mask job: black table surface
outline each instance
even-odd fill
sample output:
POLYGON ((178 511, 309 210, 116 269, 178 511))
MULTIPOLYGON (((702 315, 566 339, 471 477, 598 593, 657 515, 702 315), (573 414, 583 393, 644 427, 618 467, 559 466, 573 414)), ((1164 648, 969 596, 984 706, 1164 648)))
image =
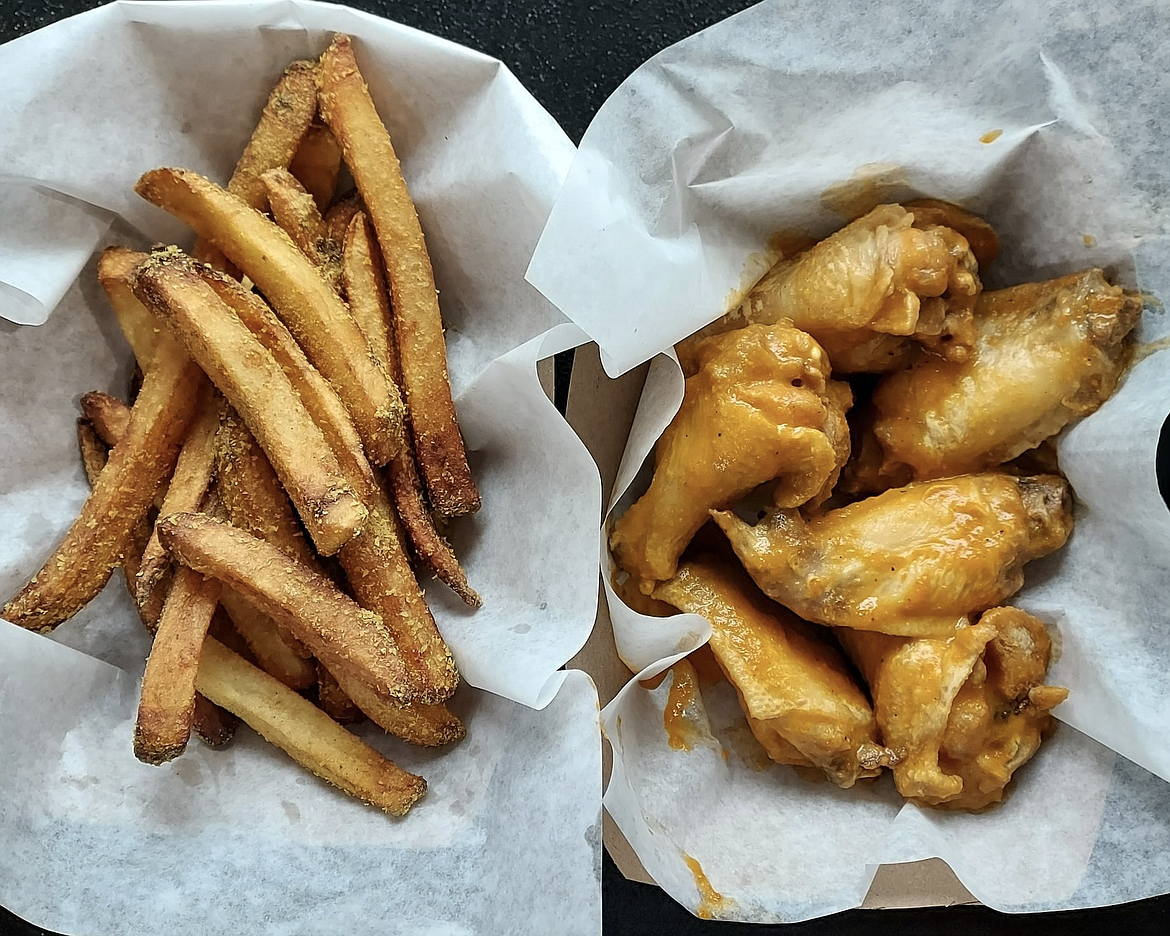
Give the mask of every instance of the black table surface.
MULTIPOLYGON (((348 4, 445 37, 502 59, 575 141, 579 140, 594 113, 625 76, 655 52, 752 4, 751 0, 607 0, 600 2, 553 0, 348 0, 348 4)), ((782 932, 788 936, 861 936, 875 931, 910 932, 947 930, 951 936, 995 931, 999 936, 1090 933, 1106 930, 1170 933, 1170 895, 1111 908, 1040 915, 1003 915, 979 906, 881 911, 851 911, 807 923, 779 927, 700 922, 692 917, 658 888, 626 881, 606 854, 603 867, 603 932, 608 936, 660 933, 728 936, 782 932)), ((100 0, 0 0, 0 42, 7 41, 70 15, 101 5, 100 0)), ((0 934, 15 936, 54 936, 0 909, 0 934)), ((571 357, 558 360, 558 401, 563 409, 571 357)))

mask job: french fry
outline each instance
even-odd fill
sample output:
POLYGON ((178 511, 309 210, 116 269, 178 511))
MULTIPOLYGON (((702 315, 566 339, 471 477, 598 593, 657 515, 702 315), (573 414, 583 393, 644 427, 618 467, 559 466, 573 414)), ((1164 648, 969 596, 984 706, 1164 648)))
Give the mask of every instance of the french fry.
POLYGON ((108 460, 108 449, 89 420, 85 418, 78 418, 77 423, 77 433, 80 452, 84 471, 91 486, 96 480, 108 460))
POLYGON ((195 270, 189 259, 177 252, 159 252, 138 268, 133 278, 134 292, 150 309, 167 322, 251 429, 272 463, 319 551, 330 556, 362 529, 367 513, 343 480, 338 462, 280 367, 195 270))
MULTIPOLYGON (((294 61, 285 71, 271 93, 256 127, 238 162, 226 188, 254 209, 261 210, 266 206, 266 194, 260 177, 265 171, 275 168, 287 168, 295 157, 312 123, 316 110, 315 78, 318 64, 308 61, 294 61)), ((195 244, 194 256, 220 269, 225 269, 224 256, 216 247, 202 239, 195 244)))
POLYGON ((234 713, 260 734, 314 774, 367 803, 396 816, 403 816, 426 792, 426 783, 422 778, 402 770, 337 724, 325 713, 308 701, 230 651, 212 637, 204 643, 197 682, 198 689, 215 703, 234 713))
POLYGON ((217 579, 294 633, 335 675, 343 671, 369 687, 383 699, 401 702, 412 701, 414 693, 399 651, 377 615, 362 608, 335 588, 326 577, 286 557, 276 547, 203 514, 178 514, 161 521, 157 527, 164 546, 182 564, 217 579))
POLYGON ((343 674, 337 680, 339 687, 367 717, 385 731, 410 743, 431 747, 442 746, 463 738, 467 733, 461 721, 442 704, 427 704, 418 702, 399 704, 384 701, 360 683, 343 674))
POLYGON ((340 724, 349 724, 361 721, 364 717, 363 713, 341 688, 338 682, 326 668, 318 662, 317 669, 318 702, 320 706, 332 719, 340 724))
POLYGON ((32 630, 49 631, 84 607, 103 587, 131 543, 133 533, 175 464, 181 442, 191 421, 206 377, 185 351, 167 336, 159 345, 131 414, 123 439, 114 447, 82 510, 61 543, 30 582, 0 610, 0 617, 32 630))
POLYGON ((319 122, 314 122, 305 134, 295 155, 289 166, 289 170, 312 196, 320 213, 324 213, 332 200, 339 176, 342 157, 340 148, 328 126, 319 122))
MULTIPOLYGON (((386 368, 395 382, 401 384, 402 380, 397 348, 391 343, 392 323, 390 316, 389 299, 377 245, 365 214, 358 210, 352 219, 345 240, 342 267, 346 293, 354 317, 365 334, 372 352, 386 368)), ((479 607, 482 603, 480 597, 469 585, 464 571, 450 546, 437 530, 426 505, 416 466, 412 441, 408 432, 403 448, 386 467, 386 475, 398 514, 420 560, 471 607, 479 607)))
MULTIPOLYGON (((216 448, 215 437, 219 426, 223 405, 222 398, 208 385, 199 404, 199 408, 181 448, 176 465, 158 514, 160 519, 173 513, 198 511, 202 505, 212 479, 216 448)), ((137 575, 135 598, 141 604, 149 602, 152 592, 170 565, 170 559, 158 540, 157 534, 153 531, 142 554, 137 575)))
POLYGON ((389 135, 379 117, 355 61, 349 37, 339 35, 322 57, 319 78, 319 109, 338 141, 376 231, 392 289, 393 311, 401 355, 403 386, 409 408, 418 464, 433 506, 441 514, 452 516, 475 512, 481 499, 468 465, 451 395, 442 322, 432 270, 417 213, 408 191, 389 135))
POLYGON ((363 209, 360 197, 355 189, 350 192, 332 204, 324 216, 326 227, 326 235, 332 240, 338 243, 343 243, 346 233, 354 215, 363 209))
POLYGON ((145 668, 134 736, 134 755, 143 762, 158 765, 175 758, 184 751, 190 735, 195 706, 197 674, 201 649, 218 602, 221 587, 217 579, 207 578, 185 567, 176 570, 145 668))
POLYGON ((112 395, 99 391, 91 391, 81 395, 80 404, 83 413, 101 439, 111 448, 123 437, 129 424, 131 410, 130 406, 112 395))
POLYGON ((159 339, 157 326, 147 310, 139 302, 129 287, 129 277, 135 267, 147 258, 146 254, 121 246, 111 246, 104 249, 99 260, 97 273, 99 282, 106 293, 122 331, 131 347, 139 366, 145 370, 149 366, 159 339))
MULTIPOLYGON (((200 695, 196 695, 192 724, 195 732, 205 744, 214 748, 222 747, 232 739, 237 722, 236 717, 212 704, 200 695)), ((122 562, 127 589, 136 606, 145 626, 153 633, 156 629, 163 601, 169 589, 169 581, 158 589, 157 608, 150 602, 144 607, 137 602, 134 588, 136 561, 131 558, 141 553, 141 546, 150 535, 150 526, 143 521, 139 529, 143 531, 137 538, 139 543, 138 550, 130 549, 122 562)), ((91 487, 106 464, 108 455, 106 444, 87 420, 78 419, 78 435, 83 463, 91 487)), ((226 627, 216 629, 223 636, 232 636, 223 632, 232 630, 229 622, 226 627)))
POLYGON ((335 292, 340 291, 341 277, 340 244, 327 240, 324 220, 313 198, 288 170, 276 169, 265 173, 263 179, 268 195, 270 209, 274 220, 290 237, 299 250, 314 264, 321 275, 335 292))
MULTIPOLYGON (((360 605, 380 615, 416 676, 420 702, 438 702, 450 696, 458 684, 458 674, 450 653, 437 628, 405 555, 403 531, 385 494, 364 457, 355 432, 342 405, 328 383, 312 368, 288 333, 260 298, 222 275, 205 270, 204 277, 278 361, 337 456, 344 475, 368 511, 366 530, 337 553, 360 605)), ((263 512, 276 517, 275 510, 263 512)))
POLYGON ((139 181, 135 190, 146 199, 175 215, 220 247, 268 299, 317 369, 331 382, 348 409, 370 459, 378 466, 386 463, 402 446, 404 407, 396 387, 371 356, 364 338, 343 302, 279 227, 226 191, 193 172, 163 168, 146 173, 139 181))
POLYGON ((289 639, 266 614, 255 608, 231 588, 223 588, 220 597, 220 602, 235 629, 247 646, 257 666, 290 688, 299 691, 311 687, 317 678, 315 665, 311 658, 304 656, 292 647, 289 639))

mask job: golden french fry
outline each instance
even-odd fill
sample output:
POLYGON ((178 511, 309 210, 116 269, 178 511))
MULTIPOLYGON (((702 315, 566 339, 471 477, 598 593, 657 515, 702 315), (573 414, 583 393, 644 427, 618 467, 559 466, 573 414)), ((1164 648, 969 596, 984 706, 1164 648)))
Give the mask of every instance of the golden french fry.
MULTIPOLYGON (((380 614, 418 678, 420 699, 425 702, 437 702, 452 695, 458 683, 458 672, 423 597, 405 553, 402 530, 386 496, 365 459, 355 431, 341 403, 326 380, 309 364, 295 342, 260 298, 223 275, 204 270, 204 278, 278 361, 337 456, 344 475, 368 511, 365 531, 340 550, 338 556, 361 606, 380 614)), ((272 519, 280 515, 276 509, 269 507, 257 512, 272 519)), ((261 484, 248 484, 250 490, 263 491, 261 484)), ((226 471, 221 478, 221 484, 229 483, 226 471)), ((272 504, 272 497, 264 497, 265 504, 272 504)))
POLYGON ((343 479, 338 462, 278 364, 193 268, 194 264, 182 253, 167 251, 154 254, 134 275, 134 291, 147 306, 170 325, 256 436, 293 501, 314 543, 323 554, 331 555, 362 529, 367 513, 343 479))
MULTIPOLYGON (((385 365, 395 383, 402 383, 398 351, 391 339, 392 329, 388 294, 378 247, 368 220, 363 212, 357 211, 352 218, 344 243, 343 270, 346 293, 354 317, 365 334, 373 355, 385 365)), ((398 513, 419 558, 470 606, 479 607, 482 603, 478 594, 469 586, 466 576, 450 546, 437 530, 426 505, 416 466, 413 445, 408 432, 403 448, 387 466, 386 474, 398 513)))
POLYGON ((320 706, 332 719, 340 724, 348 724, 360 721, 365 717, 362 712, 341 688, 338 682, 326 668, 318 662, 317 671, 318 699, 320 706))
POLYGON ((276 169, 265 173, 263 179, 269 198, 269 206, 274 220, 290 237, 301 252, 312 261, 321 275, 335 292, 339 292, 341 284, 341 245, 327 239, 325 223, 312 197, 288 170, 276 169))
POLYGON ((169 211, 215 243, 258 287, 302 346, 310 360, 333 385, 349 411, 369 457, 377 465, 385 464, 402 446, 404 407, 397 389, 370 355, 368 346, 344 303, 281 229, 245 203, 194 172, 162 168, 144 174, 135 190, 149 201, 169 211))
POLYGON ((77 421, 77 436, 84 470, 91 486, 96 480, 108 460, 108 449, 89 420, 80 417, 77 421))
POLYGON ((201 649, 218 602, 221 585, 216 579, 204 577, 188 568, 180 567, 176 572, 159 623, 145 669, 134 736, 134 755, 143 762, 157 765, 173 759, 183 752, 190 735, 195 706, 196 682, 201 649))
POLYGON ((159 339, 158 334, 159 329, 146 309, 142 307, 129 286, 129 277, 135 267, 147 258, 146 254, 121 246, 112 246, 104 249, 99 260, 97 273, 99 282, 106 293, 122 331, 133 351, 140 367, 145 370, 150 363, 159 339))
POLYGON ((205 640, 196 687, 212 701, 237 715, 261 735, 316 775, 352 795, 393 815, 403 816, 427 790, 423 778, 405 772, 334 722, 329 716, 311 703, 233 653, 212 637, 205 640))
MULTIPOLYGON (((296 61, 289 65, 271 93, 259 121, 234 170, 226 188, 258 211, 266 206, 266 194, 260 178, 265 171, 275 168, 288 168, 312 124, 316 109, 315 85, 317 64, 309 61, 296 61)), ((201 260, 221 269, 225 268, 224 257, 217 247, 200 237, 193 254, 201 260)))
POLYGON ((401 364, 419 467, 433 506, 439 513, 452 516, 473 512, 480 507, 480 497, 468 465, 451 395, 442 322, 432 270, 417 213, 408 191, 389 135, 379 117, 355 61, 349 38, 339 35, 322 57, 319 78, 319 109, 338 141, 375 228, 392 288, 394 318, 402 356, 401 364))
POLYGON ((310 125, 288 169, 312 196, 320 213, 324 213, 332 200, 340 173, 341 161, 341 150, 328 126, 322 123, 316 122, 310 125))
POLYGON ((299 691, 311 687, 316 680, 316 668, 313 660, 294 649, 289 638, 270 617, 254 607, 232 589, 224 588, 220 596, 220 603, 259 667, 290 688, 299 691))
MULTIPOLYGON (((198 511, 202 505, 211 482, 215 455, 215 441, 223 406, 222 398, 208 385, 199 404, 199 408, 184 441, 158 515, 160 519, 173 513, 198 511)), ((158 540, 157 533, 153 532, 142 553, 138 571, 135 598, 141 604, 148 602, 154 589, 170 564, 170 560, 158 540)))
POLYGON ((175 464, 181 442, 191 421, 206 377, 181 347, 167 336, 161 341, 134 406, 122 441, 114 447, 86 502, 66 536, 32 580, 0 610, 1 617, 28 629, 48 631, 77 612, 100 591, 132 542, 132 534, 175 464))
POLYGON ((87 420, 89 420, 98 435, 110 448, 124 436, 129 423, 131 407, 117 398, 101 391, 90 391, 80 397, 80 406, 87 420))
POLYGON ((382 698, 394 701, 411 701, 414 695, 401 655, 378 615, 359 607, 322 575, 292 560, 270 544, 202 514, 177 514, 158 523, 158 531, 164 545, 182 564, 217 579, 294 633, 335 674, 344 671, 371 688, 382 698))
POLYGON ((336 678, 339 687, 366 716, 385 731, 405 741, 418 745, 432 747, 442 746, 461 739, 467 734, 462 722, 442 704, 428 704, 417 702, 401 704, 383 701, 359 682, 344 674, 336 678))
MULTIPOLYGON (((237 720, 234 716, 211 703, 200 695, 196 695, 192 724, 193 729, 204 743, 212 747, 223 747, 233 738, 237 720)), ((144 519, 135 535, 136 542, 121 562, 128 591, 138 609, 144 625, 153 633, 156 629, 163 602, 169 590, 169 580, 165 580, 157 590, 155 598, 143 607, 137 603, 134 586, 137 563, 135 557, 141 554, 142 546, 150 535, 151 527, 144 519)), ((78 419, 78 434, 83 463, 91 487, 106 464, 108 455, 105 443, 87 420, 78 419)), ((230 623, 225 630, 231 631, 230 623)))
POLYGON ((355 189, 350 192, 332 204, 324 216, 326 227, 326 235, 332 240, 338 243, 343 243, 350 223, 354 215, 363 208, 360 197, 355 189))

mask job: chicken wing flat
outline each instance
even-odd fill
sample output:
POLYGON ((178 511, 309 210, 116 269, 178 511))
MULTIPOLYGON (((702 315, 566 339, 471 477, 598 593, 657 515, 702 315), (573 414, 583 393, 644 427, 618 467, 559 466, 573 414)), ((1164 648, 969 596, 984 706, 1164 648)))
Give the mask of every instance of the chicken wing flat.
POLYGON ((849 452, 849 432, 844 413, 853 402, 848 385, 830 379, 830 363, 817 342, 785 321, 771 326, 751 326, 704 340, 697 349, 698 373, 687 379, 682 406, 657 443, 655 472, 649 489, 614 525, 609 542, 618 564, 636 580, 644 594, 674 574, 678 557, 715 507, 726 507, 764 483, 775 482, 772 503, 789 508, 829 495, 849 452))
POLYGON ((980 809, 1000 800, 1015 771, 1033 756, 1053 724, 1050 709, 1068 697, 1065 688, 1044 685, 1052 644, 1042 623, 1019 609, 1000 606, 984 613, 976 626, 961 626, 951 637, 907 639, 853 630, 838 630, 839 639, 868 681, 882 740, 898 758, 893 767, 894 780, 902 796, 920 804, 951 809, 980 809))
POLYGON ((948 637, 967 615, 998 604, 1022 587, 1022 565, 1063 546, 1073 526, 1068 483, 1058 476, 1015 477, 993 472, 913 484, 805 520, 797 510, 776 510, 754 527, 730 512, 712 512, 746 570, 765 593, 805 619, 824 624, 904 636, 948 637))
POLYGON ((915 226, 915 215, 899 205, 881 205, 793 259, 779 261, 750 292, 740 311, 748 322, 768 323, 787 318, 822 342, 836 369, 843 372, 885 370, 899 365, 908 344, 888 336, 914 336, 918 331, 924 298, 940 299, 930 306, 931 315, 924 319, 925 334, 940 334, 946 310, 939 302, 944 295, 973 296, 979 292, 978 266, 963 235, 937 224, 915 226))
POLYGON ((1007 462, 1058 432, 1073 419, 1093 412, 1113 393, 1128 358, 1126 338, 1140 316, 1140 298, 1108 283, 1101 270, 1093 269, 1049 281, 982 293, 977 299, 974 322, 977 334, 970 357, 961 363, 921 354, 909 369, 883 377, 872 396, 871 426, 883 456, 875 483, 897 481, 907 476, 917 481, 980 470, 1007 462))
POLYGON ((654 597, 685 611, 702 615, 712 624, 711 650, 736 692, 754 735, 773 759, 781 763, 811 763, 842 789, 851 787, 859 777, 876 776, 889 754, 876 743, 877 727, 871 707, 841 654, 809 625, 763 597, 747 577, 731 564, 707 557, 684 563, 673 578, 655 588, 654 597))

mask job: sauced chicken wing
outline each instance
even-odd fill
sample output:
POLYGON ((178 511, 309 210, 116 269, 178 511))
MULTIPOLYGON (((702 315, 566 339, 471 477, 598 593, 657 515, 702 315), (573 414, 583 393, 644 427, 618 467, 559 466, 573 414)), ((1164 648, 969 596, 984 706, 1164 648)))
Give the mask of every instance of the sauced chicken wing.
POLYGON ((710 508, 728 506, 760 485, 775 481, 772 502, 788 508, 828 495, 848 455, 849 433, 844 413, 852 402, 848 385, 830 380, 830 364, 817 342, 785 321, 771 326, 751 326, 706 340, 697 348, 699 371, 687 380, 681 408, 657 443, 655 475, 647 491, 615 524, 609 541, 616 560, 645 593, 674 574, 679 555, 708 518, 710 508))
POLYGON ((836 369, 845 372, 886 370, 901 363, 907 344, 891 336, 939 337, 944 333, 947 313, 942 296, 974 296, 980 289, 976 262, 961 234, 939 225, 916 226, 914 215, 898 205, 881 205, 799 256, 776 264, 747 295, 740 312, 747 321, 767 323, 786 317, 821 341, 836 369))
POLYGON ((882 739, 898 759, 892 769, 900 794, 924 805, 955 809, 978 809, 999 801, 1014 772, 1034 755, 1053 722, 1049 710, 1067 697, 1067 689, 1044 685, 1052 646, 1042 623, 1019 609, 1003 607, 986 611, 975 626, 962 626, 948 639, 908 639, 841 629, 837 635, 869 683, 882 739))
POLYGON ((774 759, 781 763, 810 763, 821 769, 831 781, 846 789, 860 777, 875 776, 889 754, 876 743, 877 726, 870 705, 841 654, 809 625, 763 597, 747 577, 731 564, 706 557, 682 564, 674 578, 656 587, 653 596, 682 610, 702 615, 713 625, 710 646, 717 661, 736 690, 754 735, 774 759))
POLYGON ((974 347, 967 362, 949 362, 922 353, 909 369, 882 378, 874 392, 868 420, 881 451, 881 464, 860 470, 862 485, 876 490, 907 477, 919 480, 981 470, 1007 462, 1058 432, 1074 418, 1093 412, 1115 389, 1126 362, 1126 338, 1140 316, 1140 299, 1107 282, 1102 272, 1094 269, 1049 281, 981 294, 976 302, 974 347))
POLYGON ((1022 565, 1062 546, 1071 530, 1072 519, 1068 484, 1058 476, 1014 477, 1001 473, 986 473, 908 485, 807 520, 797 510, 777 510, 753 528, 731 512, 712 512, 746 570, 765 593, 804 618, 818 623, 905 636, 948 636, 966 615, 998 604, 1022 587, 1022 565))

